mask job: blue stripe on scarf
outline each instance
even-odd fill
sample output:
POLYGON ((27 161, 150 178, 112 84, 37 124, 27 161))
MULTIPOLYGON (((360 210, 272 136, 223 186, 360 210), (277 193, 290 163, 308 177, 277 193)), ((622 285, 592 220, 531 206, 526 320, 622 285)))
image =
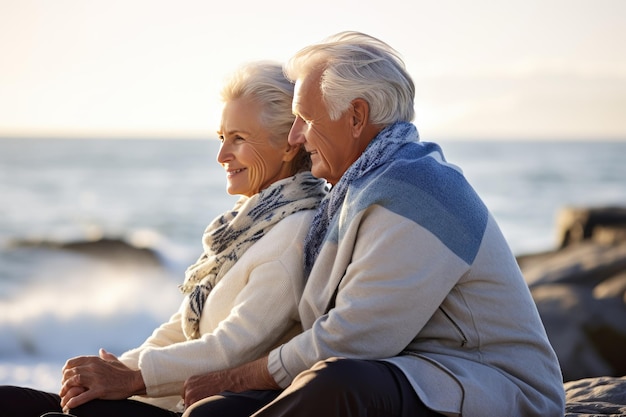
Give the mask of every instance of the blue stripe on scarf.
MULTIPOLYGON (((432 152, 438 152, 443 160, 439 146, 432 143, 414 143, 406 144, 395 154, 392 162, 384 165, 373 172, 356 180, 349 186, 344 204, 348 203, 346 220, 341 229, 348 228, 350 221, 358 212, 372 205, 379 205, 418 224, 431 232, 454 253, 468 264, 472 263, 479 249, 486 226, 488 217, 487 208, 460 172, 428 155, 432 152)), ((332 232, 331 240, 339 237, 332 232)), ((333 231, 338 232, 334 223, 333 231)), ((339 235, 344 235, 340 229, 339 235)))

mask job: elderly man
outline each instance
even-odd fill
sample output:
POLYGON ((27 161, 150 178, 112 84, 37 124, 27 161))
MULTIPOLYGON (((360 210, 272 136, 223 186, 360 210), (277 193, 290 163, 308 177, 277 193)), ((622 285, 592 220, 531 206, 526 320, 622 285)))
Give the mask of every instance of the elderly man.
POLYGON ((420 142, 412 121, 414 86, 399 55, 385 43, 361 33, 345 32, 301 50, 286 66, 286 75, 296 82, 293 109, 296 118, 290 134, 290 144, 302 143, 311 156, 313 175, 326 179, 333 188, 318 210, 305 242, 305 273, 309 276, 299 308, 304 332, 257 361, 226 371, 194 377, 185 382, 185 401, 189 406, 186 416, 396 416, 562 416, 565 398, 559 366, 521 272, 493 217, 457 167, 447 163, 438 144, 420 142))

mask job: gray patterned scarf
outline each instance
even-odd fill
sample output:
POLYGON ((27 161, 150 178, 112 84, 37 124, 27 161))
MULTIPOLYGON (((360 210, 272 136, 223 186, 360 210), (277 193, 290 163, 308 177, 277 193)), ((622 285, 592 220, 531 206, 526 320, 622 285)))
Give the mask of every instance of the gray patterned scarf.
POLYGON ((273 226, 286 217, 299 211, 315 209, 325 194, 325 182, 314 177, 307 171, 274 183, 266 189, 251 197, 241 197, 230 211, 216 218, 206 229, 203 236, 203 253, 197 261, 186 270, 184 283, 180 287, 182 292, 189 295, 189 302, 183 312, 182 324, 184 333, 188 340, 200 338, 199 323, 203 308, 209 293, 234 264, 238 261, 245 251, 268 232, 273 226))

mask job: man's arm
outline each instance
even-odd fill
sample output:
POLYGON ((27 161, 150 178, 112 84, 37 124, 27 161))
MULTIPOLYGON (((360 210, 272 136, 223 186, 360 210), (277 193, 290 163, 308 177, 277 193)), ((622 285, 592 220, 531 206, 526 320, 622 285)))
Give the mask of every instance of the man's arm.
POLYGON ((232 369, 217 371, 191 377, 186 380, 184 386, 183 398, 186 408, 200 400, 225 391, 240 392, 251 390, 276 390, 280 389, 269 372, 267 366, 268 360, 266 356, 232 369))

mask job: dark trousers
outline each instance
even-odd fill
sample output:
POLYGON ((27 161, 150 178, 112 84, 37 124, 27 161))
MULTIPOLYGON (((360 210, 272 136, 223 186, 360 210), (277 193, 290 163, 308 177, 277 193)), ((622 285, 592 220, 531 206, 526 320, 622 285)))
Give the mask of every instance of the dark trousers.
MULTIPOLYGON (((0 386, 0 417, 39 417, 46 412, 61 412, 60 399, 58 395, 21 387, 9 386, 0 386)), ((78 417, 178 417, 179 413, 172 412, 144 403, 132 400, 94 400, 70 411, 78 417)))
POLYGON ((250 391, 239 394, 227 393, 206 399, 195 404, 185 412, 184 417, 338 417, 435 417, 441 415, 427 408, 417 396, 403 373, 395 366, 386 362, 365 360, 333 359, 318 364, 297 376, 291 385, 283 391, 250 391))

